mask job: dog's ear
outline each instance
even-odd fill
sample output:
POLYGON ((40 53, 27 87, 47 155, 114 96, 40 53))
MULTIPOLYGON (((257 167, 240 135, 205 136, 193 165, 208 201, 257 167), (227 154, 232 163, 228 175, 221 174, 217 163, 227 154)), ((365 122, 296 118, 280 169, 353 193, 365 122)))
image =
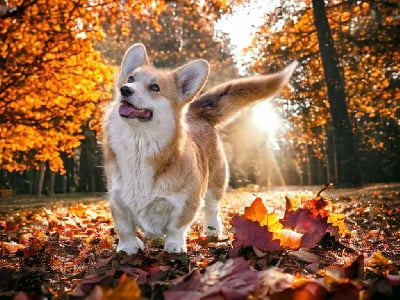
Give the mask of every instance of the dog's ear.
POLYGON ((208 62, 205 60, 200 59, 191 62, 175 70, 176 81, 179 97, 182 101, 187 101, 192 100, 195 95, 201 90, 205 83, 207 79, 209 72, 210 68, 208 62))
POLYGON ((120 73, 118 82, 119 80, 120 84, 132 71, 140 66, 149 64, 146 49, 144 45, 140 43, 136 44, 132 45, 126 52, 122 60, 120 73))

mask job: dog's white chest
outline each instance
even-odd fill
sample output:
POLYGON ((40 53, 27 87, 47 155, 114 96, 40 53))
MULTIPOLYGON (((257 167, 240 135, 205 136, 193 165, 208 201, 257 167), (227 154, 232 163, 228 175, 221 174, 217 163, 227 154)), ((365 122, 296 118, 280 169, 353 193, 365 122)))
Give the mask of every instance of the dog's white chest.
POLYGON ((110 146, 115 154, 117 168, 111 171, 112 183, 111 190, 117 190, 119 195, 114 201, 118 201, 118 204, 127 209, 133 217, 133 222, 144 230, 148 235, 161 236, 164 234, 165 227, 169 220, 173 204, 164 198, 166 193, 162 188, 163 184, 160 182, 155 183, 154 178, 154 166, 151 160, 162 152, 162 146, 167 143, 168 134, 166 132, 162 137, 150 134, 145 134, 127 130, 126 126, 130 126, 121 122, 109 128, 111 132, 116 131, 120 134, 109 134, 109 140, 110 146))
POLYGON ((119 174, 113 174, 113 188, 118 188, 120 191, 122 201, 131 208, 139 209, 151 200, 154 189, 154 169, 150 162, 150 157, 156 150, 156 144, 145 140, 137 136, 125 134, 123 134, 118 138, 111 141, 111 145, 116 154, 119 174))

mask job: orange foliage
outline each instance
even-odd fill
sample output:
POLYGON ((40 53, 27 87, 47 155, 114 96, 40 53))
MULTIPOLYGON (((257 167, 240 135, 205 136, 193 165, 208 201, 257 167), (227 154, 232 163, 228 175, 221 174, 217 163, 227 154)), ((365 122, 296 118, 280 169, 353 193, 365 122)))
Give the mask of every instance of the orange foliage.
MULTIPOLYGON (((102 103, 111 98, 111 89, 116 71, 98 50, 99 41, 107 37, 106 45, 114 35, 118 41, 121 37, 130 37, 130 43, 149 37, 148 30, 143 27, 140 34, 133 34, 132 18, 141 22, 157 33, 168 29, 157 16, 172 7, 167 1, 129 0, 124 2, 107 0, 99 1, 78 0, 74 1, 64 0, 26 0, 20 1, 12 0, 1 4, 0 16, 1 22, 0 37, 0 169, 11 171, 22 171, 33 167, 37 169, 46 162, 51 171, 64 173, 63 157, 72 156, 83 138, 82 127, 88 124, 91 129, 98 130, 102 112, 102 103)), ((204 13, 212 13, 216 19, 220 12, 229 11, 224 0, 208 0, 203 5, 204 13)), ((187 16, 194 13, 188 8, 187 16)), ((193 20, 191 26, 199 26, 193 20)), ((110 43, 115 49, 120 46, 110 43)), ((200 12, 200 7, 195 6, 196 11, 200 12)))
MULTIPOLYGON (((394 17, 399 8, 395 0, 391 0, 384 3, 380 1, 361 1, 350 4, 345 1, 331 1, 327 7, 328 17, 345 80, 349 111, 354 127, 353 131, 359 136, 361 150, 390 147, 394 138, 385 140, 384 132, 377 127, 381 120, 390 120, 398 125, 399 105, 399 86, 394 83, 400 70, 400 57, 398 49, 397 34, 400 21, 394 17), (373 134, 380 138, 374 140, 367 138, 373 134)), ((323 71, 320 58, 316 32, 313 21, 313 10, 309 0, 300 4, 287 3, 266 15, 264 24, 260 28, 251 46, 245 50, 253 59, 249 68, 255 72, 265 73, 276 67, 276 62, 298 60, 302 65, 297 69, 299 73, 293 87, 297 92, 287 91, 284 95, 286 99, 291 99, 287 112, 293 126, 288 136, 301 151, 312 144, 310 155, 321 158, 327 153, 326 137, 331 125, 323 71)))

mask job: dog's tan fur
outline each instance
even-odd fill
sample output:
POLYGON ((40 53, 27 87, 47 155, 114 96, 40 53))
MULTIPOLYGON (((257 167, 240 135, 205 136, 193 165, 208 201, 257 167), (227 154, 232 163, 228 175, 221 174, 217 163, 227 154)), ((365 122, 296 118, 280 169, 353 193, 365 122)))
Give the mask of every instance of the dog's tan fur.
POLYGON ((203 60, 197 60, 175 70, 159 70, 149 65, 145 48, 140 44, 134 44, 126 53, 121 66, 121 72, 117 85, 117 90, 121 90, 105 116, 104 127, 104 150, 108 187, 113 218, 120 238, 117 250, 135 254, 143 244, 135 236, 135 226, 141 227, 147 235, 165 235, 164 250, 168 252, 182 252, 186 250, 185 241, 186 230, 197 214, 202 199, 204 199, 204 231, 211 235, 221 232, 221 225, 218 216, 218 201, 223 197, 228 178, 227 163, 216 126, 226 124, 240 111, 268 97, 275 95, 288 81, 295 67, 295 63, 277 74, 258 76, 234 80, 216 87, 199 96, 196 96, 205 83, 209 70, 208 63, 203 60), (128 101, 128 113, 139 114, 139 108, 151 110, 153 116, 148 120, 141 115, 137 117, 117 110, 128 101), (149 89, 156 82, 160 91, 154 92, 149 89), (122 89, 133 91, 133 95, 125 96, 122 89))

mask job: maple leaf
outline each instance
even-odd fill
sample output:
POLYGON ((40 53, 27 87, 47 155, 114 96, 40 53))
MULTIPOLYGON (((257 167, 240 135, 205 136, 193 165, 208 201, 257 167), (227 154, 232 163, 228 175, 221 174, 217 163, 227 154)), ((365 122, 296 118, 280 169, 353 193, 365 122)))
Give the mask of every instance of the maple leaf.
POLYGON ((115 276, 115 271, 110 271, 102 275, 93 275, 89 277, 83 279, 78 285, 72 294, 74 296, 83 297, 89 295, 95 287, 97 285, 103 284, 104 285, 112 285, 115 279, 114 274, 115 276))
POLYGON ((305 201, 302 203, 302 207, 305 208, 309 209, 314 215, 319 215, 323 217, 325 217, 329 215, 332 210, 332 204, 321 196, 317 196, 309 200, 305 201))
POLYGON ((244 217, 249 220, 258 222, 261 227, 267 226, 268 231, 273 233, 272 240, 279 240, 280 244, 283 248, 288 248, 293 250, 297 250, 300 246, 303 234, 296 232, 292 230, 283 228, 282 224, 279 220, 275 212, 269 213, 265 207, 261 198, 257 197, 250 206, 245 208, 244 217))
MULTIPOLYGON (((345 221, 345 215, 343 214, 334 213, 330 212, 328 216, 327 223, 332 225, 332 226, 337 228, 337 234, 336 232, 335 236, 341 235, 342 236, 349 235, 350 233, 347 228, 344 221, 345 221)), ((332 234, 331 234, 332 236, 334 235, 332 234)))
POLYGON ((327 299, 327 290, 320 284, 316 282, 312 281, 311 282, 307 282, 302 285, 293 288, 285 289, 284 291, 272 294, 270 297, 271 300, 310 300, 321 299, 319 300, 327 299))
POLYGON ((272 267, 272 268, 265 270, 259 272, 259 278, 257 286, 248 299, 268 299, 267 296, 271 294, 279 293, 286 289, 290 289, 293 287, 295 280, 295 276, 284 272, 276 267, 272 267))
POLYGON ((230 257, 234 257, 237 256, 240 249, 242 247, 254 246, 265 251, 282 251, 283 249, 280 244, 278 240, 273 240, 273 234, 268 230, 267 226, 262 226, 257 222, 249 220, 241 216, 235 215, 232 220, 232 224, 233 230, 235 234, 235 239, 233 243, 233 248, 229 253, 230 257))
POLYGON ((295 231, 303 234, 301 242, 301 247, 312 248, 316 247, 323 237, 327 231, 328 225, 325 218, 323 218, 319 215, 316 216, 307 209, 300 208, 295 211, 288 214, 286 219, 283 221, 283 225, 287 228, 290 228, 295 231))
POLYGON ((164 296, 165 300, 194 299, 246 299, 248 294, 253 290, 257 283, 259 274, 250 268, 250 262, 240 258, 229 259, 224 263, 218 262, 206 268, 202 276, 197 269, 188 276, 184 276, 183 281, 182 278, 178 278, 178 283, 169 290, 164 292, 164 296))
POLYGON ((331 290, 340 284, 345 283, 350 279, 362 278, 364 270, 364 255, 360 255, 354 259, 347 264, 343 267, 336 267, 332 266, 326 267, 323 271, 319 272, 321 275, 326 276, 324 281, 329 291, 331 290))
POLYGON ((270 231, 272 232, 283 227, 278 218, 274 212, 270 214, 265 207, 261 198, 257 197, 252 203, 250 207, 246 207, 245 210, 244 216, 245 218, 250 220, 259 222, 260 226, 267 226, 270 231))
POLYGON ((113 288, 109 286, 100 285, 95 287, 93 291, 84 299, 88 300, 112 300, 116 299, 123 300, 137 300, 141 299, 141 293, 138 285, 135 278, 128 278, 125 273, 121 276, 119 285, 117 287, 113 288))

